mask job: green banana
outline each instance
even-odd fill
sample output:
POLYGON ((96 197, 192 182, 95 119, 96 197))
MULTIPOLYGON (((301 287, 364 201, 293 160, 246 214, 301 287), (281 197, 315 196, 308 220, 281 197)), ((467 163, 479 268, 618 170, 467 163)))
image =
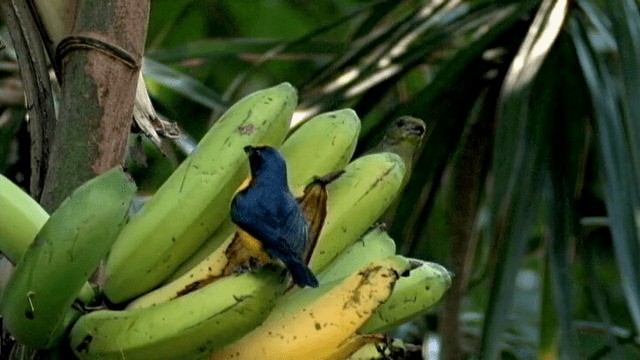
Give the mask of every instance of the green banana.
POLYGON ((371 262, 388 257, 395 254, 396 247, 393 239, 383 230, 381 226, 376 226, 364 235, 361 240, 357 241, 341 252, 322 272, 318 274, 318 278, 321 283, 334 281, 347 276, 361 267, 371 262))
POLYGON ((18 262, 25 252, 49 217, 46 211, 33 199, 25 192, 11 181, 2 175, 0 175, 0 250, 14 265, 18 262))
MULTIPOLYGON (((288 173, 288 182, 291 190, 296 196, 300 196, 305 186, 311 182, 315 176, 321 176, 342 169, 352 157, 356 147, 361 123, 356 113, 350 109, 344 109, 336 111, 323 113, 308 120, 289 136, 279 149, 287 161, 288 173)), ((167 279, 169 283, 184 274, 210 255, 227 237, 235 231, 235 227, 228 216, 225 221, 205 243, 167 279)))
POLYGON ((136 190, 135 186, 121 170, 117 168, 109 171, 87 182, 72 193, 52 215, 39 232, 32 245, 28 248, 12 275, 3 294, 0 309, 5 324, 16 339, 21 343, 36 348, 49 348, 57 344, 70 324, 78 314, 71 307, 83 285, 90 277, 106 254, 126 221, 128 209, 136 190))
MULTIPOLYGON (((38 233, 49 218, 49 214, 32 198, 20 188, 4 176, 0 174, 0 251, 14 264, 18 263, 38 233)), ((94 301, 96 295, 91 285, 86 283, 78 295, 78 300, 88 304, 94 301)))
MULTIPOLYGON (((316 176, 326 174, 342 168, 347 164, 354 152, 360 128, 360 121, 353 110, 345 109, 319 115, 309 120, 285 141, 280 150, 287 161, 288 175, 289 184, 291 189, 303 189, 316 176)), ((227 262, 227 257, 226 249, 231 243, 236 226, 226 220, 224 225, 218 229, 186 263, 193 264, 194 258, 201 260, 167 284, 133 301, 128 308, 141 308, 155 305, 168 301, 195 284, 199 284, 205 281, 221 276, 227 262)))
POLYGON ((129 359, 199 359, 216 350, 231 343, 260 324, 266 318, 274 304, 275 297, 282 293, 285 287, 280 270, 274 271, 263 269, 259 271, 226 277, 205 287, 160 305, 143 309, 115 311, 111 310, 96 311, 82 316, 73 327, 70 334, 70 346, 80 359, 129 359))
POLYGON ((356 241, 382 214, 397 194, 403 180, 405 168, 403 160, 395 153, 377 153, 358 158, 346 166, 344 174, 339 178, 327 186, 328 195, 327 216, 319 238, 310 260, 309 267, 315 272, 321 271, 344 249, 356 241))
POLYGON ((308 120, 292 134, 287 139, 279 149, 287 162, 289 187, 295 196, 301 196, 305 187, 316 177, 325 175, 342 169, 348 164, 355 151, 361 126, 360 120, 355 112, 349 108, 320 114, 308 120))
POLYGON ((226 217, 232 196, 248 172, 247 159, 243 150, 244 146, 259 144, 278 145, 284 140, 297 100, 296 90, 288 82, 256 92, 243 98, 229 108, 201 140, 196 151, 188 156, 158 190, 154 196, 125 227, 111 250, 106 263, 104 293, 113 303, 120 303, 147 292, 161 283, 204 242, 226 217))
POLYGON ((416 267, 409 271, 409 277, 403 277, 398 281, 391 297, 382 305, 376 309, 371 317, 358 331, 364 333, 375 333, 395 327, 426 311, 440 300, 450 286, 452 281, 450 272, 440 265, 415 259, 410 259, 416 267))
POLYGON ((393 257, 368 264, 344 279, 326 284, 314 289, 302 289, 282 300, 262 324, 239 340, 212 355, 209 359, 232 359, 236 360, 249 359, 273 360, 304 359, 334 359, 338 350, 355 335, 356 330, 371 315, 372 311, 389 297, 400 274, 406 271, 408 263, 399 257, 393 257))

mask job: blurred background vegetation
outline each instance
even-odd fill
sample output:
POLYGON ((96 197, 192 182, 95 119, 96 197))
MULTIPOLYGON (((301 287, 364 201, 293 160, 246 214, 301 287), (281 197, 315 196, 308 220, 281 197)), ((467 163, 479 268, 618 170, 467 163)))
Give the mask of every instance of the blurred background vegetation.
MULTIPOLYGON (((430 355, 445 359, 474 358, 568 358, 605 359, 640 358, 640 67, 640 13, 635 0, 492 0, 367 0, 152 0, 144 75, 155 105, 164 118, 177 123, 185 134, 165 157, 146 139, 132 134, 128 167, 145 192, 152 193, 229 104, 252 91, 286 81, 298 87, 301 102, 294 120, 298 122, 320 112, 349 107, 357 111, 363 124, 358 154, 374 146, 389 123, 398 116, 411 115, 425 120, 427 130, 409 182, 389 230, 403 253, 446 265, 457 277, 439 308, 395 330, 394 335, 423 346, 430 355)), ((29 144, 21 82, 11 44, 0 52, 0 171, 28 189, 29 144)), ((10 39, 5 25, 0 38, 10 39)))

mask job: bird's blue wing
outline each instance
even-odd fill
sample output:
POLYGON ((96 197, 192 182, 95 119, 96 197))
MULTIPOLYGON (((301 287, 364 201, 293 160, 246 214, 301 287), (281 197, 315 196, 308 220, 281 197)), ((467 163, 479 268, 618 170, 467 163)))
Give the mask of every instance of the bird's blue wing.
POLYGON ((280 227, 280 239, 288 245, 294 254, 300 256, 306 244, 308 236, 308 226, 301 209, 296 200, 290 196, 288 205, 281 207, 284 209, 284 213, 281 219, 283 222, 280 227))

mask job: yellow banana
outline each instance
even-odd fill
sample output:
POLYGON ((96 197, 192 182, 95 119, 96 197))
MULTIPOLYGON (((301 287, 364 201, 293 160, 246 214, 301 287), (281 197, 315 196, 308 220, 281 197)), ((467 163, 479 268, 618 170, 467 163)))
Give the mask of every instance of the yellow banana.
POLYGON ((102 360, 115 359, 140 360, 156 359, 199 359, 239 338, 260 324, 274 305, 274 298, 283 292, 285 286, 279 269, 275 272, 264 269, 256 272, 226 277, 203 288, 168 302, 150 308, 118 311, 103 310, 90 313, 81 317, 72 328, 70 335, 70 345, 77 357, 81 359, 98 359, 102 360))
POLYGON ((140 309, 158 305, 166 302, 178 297, 182 294, 201 287, 221 277, 228 263, 228 258, 226 253, 234 238, 233 232, 207 257, 198 265, 173 281, 138 298, 131 302, 126 309, 140 309))
POLYGON ((381 226, 376 226, 364 235, 361 240, 355 242, 339 254, 322 272, 318 274, 318 280, 322 283, 340 279, 349 275, 361 267, 371 262, 389 257, 395 253, 396 246, 392 238, 383 230, 381 226))
POLYGON ((314 272, 319 272, 344 249, 356 241, 382 214, 395 197, 401 185, 405 169, 404 163, 399 155, 392 153, 377 153, 358 158, 345 167, 345 173, 339 178, 327 186, 328 195, 327 216, 319 238, 311 258, 309 265, 314 272))
POLYGON ((296 90, 287 82, 277 86, 256 92, 238 101, 223 115, 201 140, 196 151, 189 155, 158 190, 151 200, 127 224, 111 250, 106 263, 104 293, 113 303, 120 303, 151 290, 163 281, 203 243, 226 217, 232 196, 248 172, 247 160, 243 148, 248 145, 263 144, 278 145, 284 140, 297 99, 296 90))
POLYGON ((57 344, 73 319, 78 315, 71 307, 83 285, 94 272, 102 258, 104 258, 127 218, 127 212, 136 190, 135 186, 120 169, 113 169, 87 182, 72 193, 49 218, 21 259, 11 277, 3 294, 1 305, 1 311, 4 322, 12 334, 20 343, 36 348, 48 348, 57 344))
POLYGON ((200 246, 196 252, 178 267, 174 273, 165 280, 165 285, 170 283, 179 278, 193 269, 206 259, 208 263, 214 259, 211 255, 218 250, 229 237, 232 236, 236 229, 236 225, 232 223, 230 217, 227 216, 223 222, 205 242, 200 246))
POLYGON ((395 258, 391 258, 369 264, 356 273, 342 280, 327 284, 322 284, 317 289, 303 289, 279 304, 260 326, 239 340, 212 355, 210 359, 216 360, 229 359, 240 360, 247 359, 276 360, 301 359, 332 359, 342 344, 353 336, 357 328, 366 321, 373 311, 390 296, 399 274, 405 271, 407 263, 395 258))
POLYGON ((12 263, 16 264, 23 255, 49 217, 47 213, 39 204, 20 188, 4 176, 0 175, 0 250, 12 263))
POLYGON ((397 283, 393 293, 386 303, 375 310, 373 315, 362 327, 359 331, 363 333, 375 333, 395 327, 416 316, 426 311, 440 300, 451 284, 451 274, 441 265, 411 258, 414 267, 407 277, 402 277, 397 283))

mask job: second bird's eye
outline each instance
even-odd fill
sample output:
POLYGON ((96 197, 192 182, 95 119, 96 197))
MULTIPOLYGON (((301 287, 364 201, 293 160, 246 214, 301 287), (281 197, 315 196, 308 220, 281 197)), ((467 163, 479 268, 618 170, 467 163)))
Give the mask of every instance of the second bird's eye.
POLYGON ((401 120, 397 122, 397 127, 403 127, 405 125, 405 121, 403 120, 401 120))

